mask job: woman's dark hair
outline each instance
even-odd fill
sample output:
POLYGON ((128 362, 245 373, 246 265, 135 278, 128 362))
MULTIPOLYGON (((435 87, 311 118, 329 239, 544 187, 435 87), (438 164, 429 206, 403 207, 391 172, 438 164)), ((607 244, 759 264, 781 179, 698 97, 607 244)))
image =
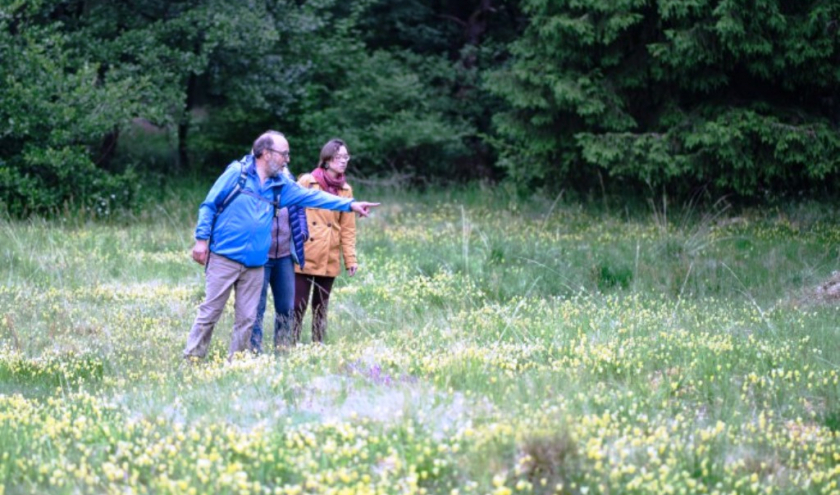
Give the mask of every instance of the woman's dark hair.
POLYGON ((343 146, 346 148, 346 143, 342 140, 337 138, 333 138, 326 143, 322 148, 320 155, 318 166, 320 168, 326 168, 329 161, 337 154, 339 149, 343 146))

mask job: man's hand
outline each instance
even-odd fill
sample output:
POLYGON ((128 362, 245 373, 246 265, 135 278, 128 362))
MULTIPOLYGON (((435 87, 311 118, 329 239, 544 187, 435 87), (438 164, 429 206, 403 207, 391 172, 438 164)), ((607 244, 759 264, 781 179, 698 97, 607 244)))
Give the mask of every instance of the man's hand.
POLYGON ((351 210, 355 212, 362 217, 368 217, 370 208, 379 206, 381 203, 362 202, 358 201, 353 201, 350 206, 351 210))
POLYGON ((346 271, 350 277, 353 277, 356 273, 358 269, 358 265, 354 264, 355 265, 348 266, 346 271))
POLYGON ((196 240, 195 246, 193 248, 192 253, 192 257, 195 261, 201 265, 205 265, 207 261, 208 253, 209 255, 208 240, 196 240))

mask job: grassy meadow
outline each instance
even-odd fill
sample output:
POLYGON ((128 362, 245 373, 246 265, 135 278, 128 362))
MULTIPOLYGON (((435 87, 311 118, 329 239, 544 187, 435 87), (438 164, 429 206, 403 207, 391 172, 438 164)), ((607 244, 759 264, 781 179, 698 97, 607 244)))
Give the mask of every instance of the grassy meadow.
POLYGON ((45 493, 428 494, 840 493, 840 302, 829 283, 840 280, 840 226, 835 205, 808 204, 736 209, 723 204, 625 206, 614 200, 587 205, 559 198, 521 199, 500 189, 478 188, 457 192, 404 193, 368 189, 358 197, 384 201, 372 218, 358 221, 360 270, 355 278, 339 277, 333 294, 327 345, 303 344, 280 356, 267 354, 226 362, 233 312, 231 303, 217 328, 208 360, 191 367, 179 357, 203 293, 203 271, 189 256, 197 207, 206 190, 201 187, 169 191, 163 201, 109 222, 88 222, 79 215, 48 220, 0 221, 0 494, 45 493))

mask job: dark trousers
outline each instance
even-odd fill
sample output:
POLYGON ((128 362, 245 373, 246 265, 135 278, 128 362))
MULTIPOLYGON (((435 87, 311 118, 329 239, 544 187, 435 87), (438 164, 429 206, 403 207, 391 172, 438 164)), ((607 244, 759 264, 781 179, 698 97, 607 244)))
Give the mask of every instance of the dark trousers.
POLYGON ((295 273, 295 283, 293 336, 295 344, 300 341, 302 322, 307 309, 310 296, 312 300, 312 342, 323 342, 326 336, 328 303, 332 286, 335 278, 300 274, 295 273))
POLYGON ((262 351, 263 329, 263 320, 267 305, 267 294, 269 286, 273 295, 275 316, 274 321, 274 350, 280 350, 293 344, 291 331, 293 302, 294 296, 294 269, 291 255, 276 259, 270 258, 264 268, 264 281, 257 310, 257 314, 250 341, 251 349, 258 353, 262 351))

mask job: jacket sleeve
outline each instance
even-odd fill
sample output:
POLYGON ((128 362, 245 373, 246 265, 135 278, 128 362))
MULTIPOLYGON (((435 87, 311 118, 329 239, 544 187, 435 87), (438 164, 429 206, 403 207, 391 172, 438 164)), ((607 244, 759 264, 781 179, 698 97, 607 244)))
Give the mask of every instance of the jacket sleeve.
POLYGON ((233 189, 237 183, 240 172, 237 167, 232 164, 225 171, 217 180, 200 206, 198 213, 198 220, 195 231, 195 240, 208 240, 212 231, 214 218, 217 212, 225 198, 233 189))
POLYGON ((352 198, 343 198, 326 193, 319 190, 304 188, 284 175, 280 175, 280 183, 283 188, 280 195, 280 206, 287 206, 298 205, 302 207, 327 209, 327 210, 351 212, 350 204, 354 201, 352 198))
MULTIPOLYGON (((354 213, 339 213, 341 247, 344 260, 344 264, 345 268, 355 265, 357 265, 356 252, 356 217, 354 213)), ((351 195, 352 197, 352 188, 351 195)))
POLYGON ((305 242, 309 239, 310 235, 309 233, 306 212, 305 208, 295 205, 288 208, 290 225, 296 224, 299 229, 300 229, 302 241, 305 242))
POLYGON ((310 234, 308 228, 308 221, 305 208, 299 206, 298 211, 298 216, 301 227, 304 242, 309 240, 310 234))

